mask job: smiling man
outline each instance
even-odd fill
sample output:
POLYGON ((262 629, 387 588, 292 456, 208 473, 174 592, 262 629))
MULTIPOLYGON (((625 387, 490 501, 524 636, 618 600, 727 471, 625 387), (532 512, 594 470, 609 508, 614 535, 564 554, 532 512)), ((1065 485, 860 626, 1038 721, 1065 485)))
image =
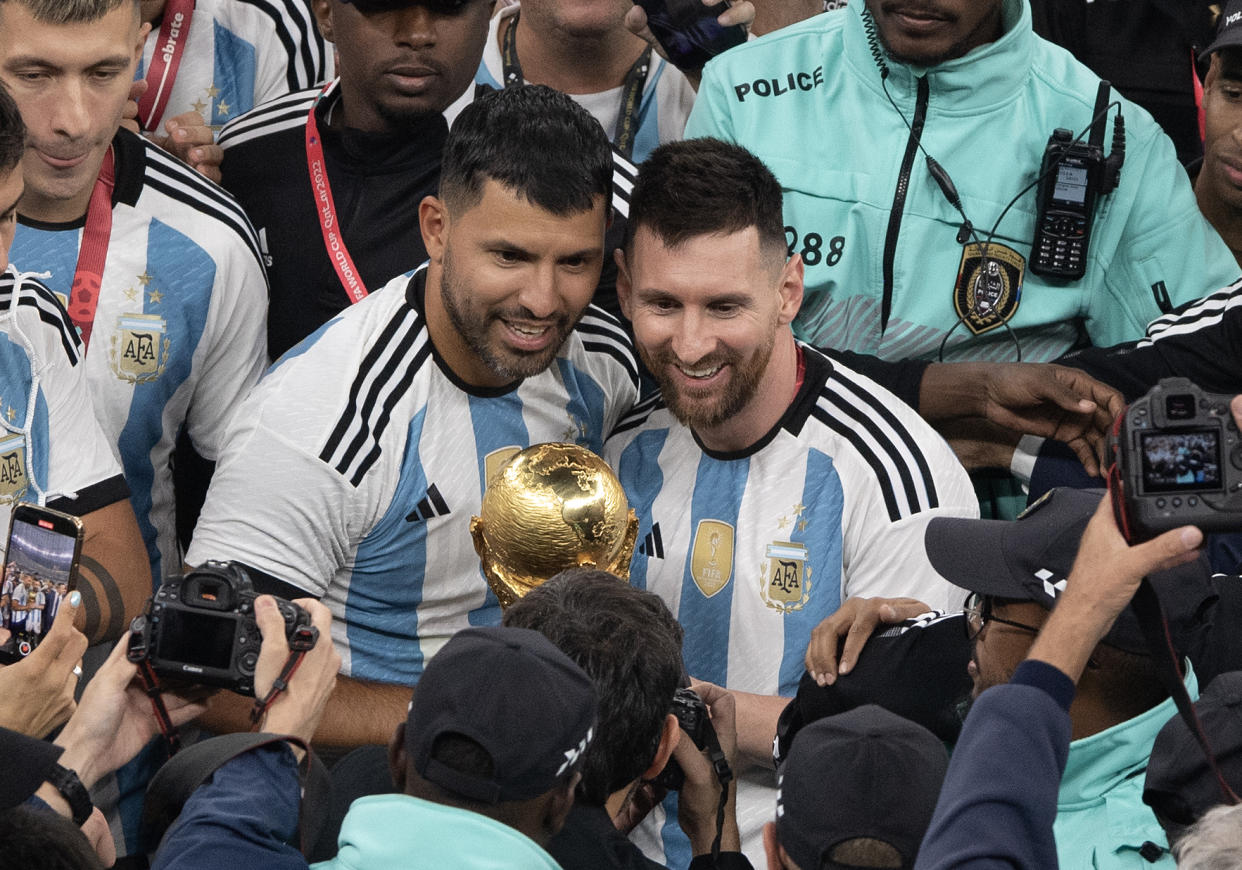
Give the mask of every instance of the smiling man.
MULTIPOLYGON (((785 254, 779 182, 758 159, 740 147, 708 138, 661 146, 643 165, 633 194, 625 247, 619 255, 618 297, 633 326, 638 351, 660 385, 660 396, 642 404, 610 437, 606 451, 639 518, 638 547, 631 564, 631 582, 660 596, 685 628, 684 660, 689 674, 735 692, 742 777, 738 791, 738 820, 746 853, 757 866, 763 862, 761 827, 770 820, 776 783, 769 759, 779 714, 797 688, 812 630, 851 596, 909 596, 942 608, 959 605, 963 595, 935 572, 923 551, 924 528, 934 516, 972 517, 978 514, 967 476, 944 441, 908 407, 879 386, 795 339, 790 326, 801 305, 803 262, 785 254)), ((684 866, 685 845, 672 824, 662 827, 667 865, 684 866)))
MULTIPOLYGON (((599 277, 612 174, 609 143, 596 122, 567 98, 545 88, 527 87, 490 93, 463 110, 447 140, 439 193, 419 203, 420 227, 430 262, 412 274, 398 277, 340 315, 275 366, 240 407, 187 557, 193 565, 207 559, 236 559, 254 568, 263 590, 292 597, 321 596, 342 627, 334 633, 344 668, 316 741, 339 744, 382 743, 405 715, 410 692, 426 662, 454 632, 471 625, 498 624, 501 611, 481 572, 468 529, 491 474, 522 448, 542 441, 574 441, 600 452, 604 436, 637 399, 637 372, 628 340, 616 320, 587 308, 599 277)), ((219 726, 248 730, 247 705, 221 705, 219 726)))

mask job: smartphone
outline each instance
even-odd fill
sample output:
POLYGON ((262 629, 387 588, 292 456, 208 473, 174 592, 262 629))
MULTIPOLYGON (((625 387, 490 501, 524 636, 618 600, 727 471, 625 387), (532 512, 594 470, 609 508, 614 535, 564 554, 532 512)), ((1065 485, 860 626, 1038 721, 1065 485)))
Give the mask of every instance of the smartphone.
POLYGON ((715 19, 728 8, 724 1, 711 6, 704 5, 703 0, 634 0, 645 11, 649 27, 672 64, 683 70, 700 70, 708 60, 730 48, 745 42, 747 38, 746 30, 741 24, 723 28, 715 19))
POLYGON ((0 583, 0 663, 11 663, 21 659, 35 649, 46 634, 63 600, 76 586, 83 539, 82 522, 78 517, 23 502, 15 506, 12 512, 3 570, 0 583))

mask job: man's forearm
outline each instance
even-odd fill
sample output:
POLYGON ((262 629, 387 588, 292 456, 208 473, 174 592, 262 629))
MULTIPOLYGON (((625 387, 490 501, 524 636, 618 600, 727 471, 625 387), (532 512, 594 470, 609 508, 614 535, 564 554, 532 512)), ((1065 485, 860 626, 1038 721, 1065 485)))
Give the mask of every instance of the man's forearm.
MULTIPOLYGON (((337 682, 313 741, 316 746, 354 747, 369 744, 387 745, 398 724, 405 721, 413 688, 395 684, 371 682, 340 676, 337 682)), ((249 716, 254 700, 225 691, 213 698, 210 711, 199 719, 201 725, 217 734, 250 731, 252 727, 249 716)))
POLYGON ((736 700, 736 720, 739 768, 744 768, 754 765, 772 768, 772 748, 780 715, 789 702, 789 698, 757 694, 730 690, 736 700))

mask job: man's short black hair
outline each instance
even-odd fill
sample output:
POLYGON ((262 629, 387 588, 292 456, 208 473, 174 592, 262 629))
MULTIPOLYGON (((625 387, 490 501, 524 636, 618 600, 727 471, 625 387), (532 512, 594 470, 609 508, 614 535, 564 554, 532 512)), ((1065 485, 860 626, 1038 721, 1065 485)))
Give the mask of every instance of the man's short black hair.
MULTIPOLYGON (((127 2, 131 3, 136 11, 139 7, 140 0, 14 0, 27 8, 35 20, 59 25, 64 24, 90 23, 101 19, 113 10, 127 2)), ((10 0, 0 0, 1 6, 10 0)))
POLYGON ((644 226, 669 247, 676 247, 697 236, 738 233, 754 225, 765 252, 778 252, 783 260, 786 248, 780 184, 764 163, 747 149, 715 138, 699 138, 665 144, 656 149, 641 166, 631 198, 623 246, 628 255, 638 228, 644 226))
POLYGON ((0 83, 0 174, 6 175, 17 167, 25 151, 26 139, 26 128, 15 101, 4 86, 0 83))
POLYGON ((441 168, 440 197, 451 211, 473 207, 481 198, 485 182, 490 178, 555 216, 589 212, 600 196, 608 204, 611 191, 612 167, 611 147, 599 123, 569 97, 542 85, 526 85, 484 93, 463 109, 454 123, 445 146, 441 168))
POLYGON ((3 851, 0 867, 11 868, 41 868, 45 870, 102 870, 103 865, 81 830, 68 819, 54 813, 37 810, 29 806, 21 805, 4 810, 0 815, 0 841, 3 851))
POLYGON ((579 791, 583 801, 602 807, 609 795, 641 776, 654 758, 666 715, 670 712, 673 696, 684 674, 681 656, 682 629, 658 596, 635 588, 610 573, 594 569, 578 568, 561 572, 513 604, 505 613, 503 625, 533 629, 543 634, 585 671, 595 686, 599 699, 598 732, 586 755, 579 791))

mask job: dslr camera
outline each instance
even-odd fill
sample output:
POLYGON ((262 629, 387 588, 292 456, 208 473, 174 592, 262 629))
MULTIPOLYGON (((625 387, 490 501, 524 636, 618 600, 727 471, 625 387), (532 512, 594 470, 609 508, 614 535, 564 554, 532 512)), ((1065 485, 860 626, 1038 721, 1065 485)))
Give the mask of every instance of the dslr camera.
MULTIPOLYGON (((684 687, 676 689, 670 711, 676 717, 680 727, 690 738, 697 748, 708 752, 718 778, 723 786, 731 780, 732 773, 718 740, 715 729, 711 723, 706 703, 691 688, 684 687)), ((671 791, 680 790, 685 780, 684 772, 675 759, 670 758, 665 767, 655 779, 654 783, 671 791)))
MULTIPOLYGON (((182 576, 169 576, 145 605, 143 613, 133 620, 127 655, 130 662, 148 662, 156 675, 204 685, 219 686, 242 695, 255 696, 254 677, 262 639, 254 614, 254 602, 258 595, 245 568, 237 562, 210 561, 182 576)), ((276 597, 291 650, 309 650, 319 637, 305 609, 276 597)))
POLYGON ((1130 543, 1147 540, 1167 530, 1191 523, 1206 533, 1242 530, 1242 441, 1229 409, 1231 396, 1204 392, 1186 378, 1162 379, 1149 393, 1129 406, 1115 424, 1111 445, 1115 463, 1110 473, 1110 488, 1119 528, 1130 543))

